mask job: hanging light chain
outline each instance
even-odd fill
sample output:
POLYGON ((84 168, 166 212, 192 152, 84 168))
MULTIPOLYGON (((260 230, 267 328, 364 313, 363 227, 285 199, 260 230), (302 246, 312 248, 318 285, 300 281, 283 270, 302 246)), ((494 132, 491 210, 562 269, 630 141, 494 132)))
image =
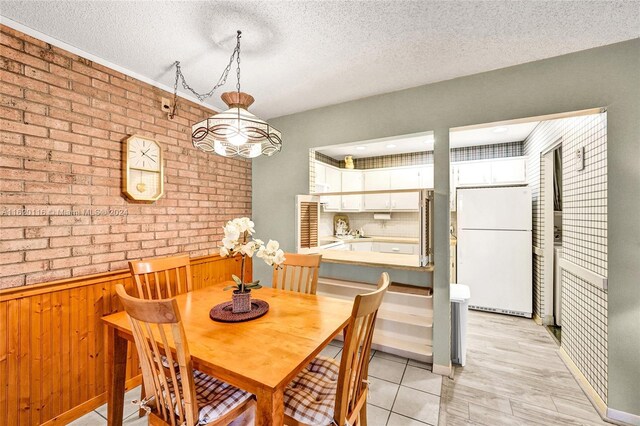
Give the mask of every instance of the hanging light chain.
POLYGON ((228 63, 216 84, 209 92, 202 94, 198 93, 187 83, 180 66, 180 61, 176 61, 174 64, 176 68, 176 76, 174 84, 174 93, 172 110, 169 114, 169 118, 174 118, 177 107, 177 95, 178 81, 181 80, 183 88, 189 91, 201 102, 212 96, 217 89, 227 83, 226 82, 235 57, 237 60, 237 78, 238 80, 236 86, 239 93, 240 89, 240 45, 241 31, 237 30, 237 44, 233 51, 228 63))

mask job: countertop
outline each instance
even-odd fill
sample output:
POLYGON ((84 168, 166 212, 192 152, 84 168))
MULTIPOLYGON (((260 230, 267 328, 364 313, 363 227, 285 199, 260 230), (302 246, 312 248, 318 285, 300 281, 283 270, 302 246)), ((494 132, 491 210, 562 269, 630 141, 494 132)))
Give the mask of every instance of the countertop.
POLYGON ((365 266, 384 267, 392 269, 401 269, 425 272, 433 271, 433 266, 429 266, 423 267, 419 266, 419 256, 415 255, 388 253, 365 252, 338 250, 329 250, 320 250, 318 253, 322 254, 322 262, 330 263, 356 265, 365 266))
POLYGON ((318 238, 321 240, 330 241, 341 241, 347 243, 370 242, 379 242, 400 243, 415 244, 419 244, 419 238, 396 237, 376 236, 370 236, 359 238, 344 239, 333 236, 326 236, 318 238))

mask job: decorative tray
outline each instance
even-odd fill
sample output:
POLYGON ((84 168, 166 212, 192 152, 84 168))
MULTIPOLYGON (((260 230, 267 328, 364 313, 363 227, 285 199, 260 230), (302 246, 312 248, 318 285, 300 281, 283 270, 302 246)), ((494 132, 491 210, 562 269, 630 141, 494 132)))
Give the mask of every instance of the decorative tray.
POLYGON ((260 317, 266 314, 269 309, 269 304, 265 301, 257 299, 251 299, 251 309, 249 312, 241 313, 232 313, 232 301, 225 302, 217 305, 212 308, 209 314, 210 317, 213 321, 230 323, 241 322, 252 320, 260 317))

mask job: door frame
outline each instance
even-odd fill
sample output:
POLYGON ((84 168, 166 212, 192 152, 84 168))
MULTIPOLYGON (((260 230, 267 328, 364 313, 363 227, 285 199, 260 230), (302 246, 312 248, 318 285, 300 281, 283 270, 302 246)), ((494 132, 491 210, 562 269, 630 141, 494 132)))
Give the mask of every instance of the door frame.
POLYGON ((541 168, 545 175, 540 178, 544 177, 544 186, 540 184, 540 196, 544 201, 541 206, 542 212, 542 222, 540 225, 542 228, 543 250, 544 267, 543 268, 543 280, 540 284, 544 294, 544 301, 540 308, 541 320, 544 325, 554 325, 554 277, 555 273, 554 266, 554 205, 553 201, 554 185, 554 151, 562 146, 562 138, 559 138, 552 144, 541 152, 540 157, 541 168))

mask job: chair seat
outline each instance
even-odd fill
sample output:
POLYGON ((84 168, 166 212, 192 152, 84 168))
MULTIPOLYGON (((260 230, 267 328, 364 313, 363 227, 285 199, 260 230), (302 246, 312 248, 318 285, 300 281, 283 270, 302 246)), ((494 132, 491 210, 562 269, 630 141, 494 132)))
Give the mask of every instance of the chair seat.
POLYGON ((333 419, 339 368, 339 364, 335 359, 324 357, 317 357, 289 384, 285 390, 284 396, 285 414, 300 422, 311 425, 329 425, 333 423, 333 419))
MULTIPOLYGON (((194 376, 194 382, 199 411, 199 425, 207 424, 216 420, 239 405, 250 399, 253 395, 247 392, 197 370, 193 370, 194 376)), ((168 385, 172 396, 172 400, 175 401, 173 388, 173 384, 169 381, 168 385)), ((177 376, 180 388, 181 386, 179 375, 177 376)), ((176 414, 180 413, 176 406, 176 414)))

